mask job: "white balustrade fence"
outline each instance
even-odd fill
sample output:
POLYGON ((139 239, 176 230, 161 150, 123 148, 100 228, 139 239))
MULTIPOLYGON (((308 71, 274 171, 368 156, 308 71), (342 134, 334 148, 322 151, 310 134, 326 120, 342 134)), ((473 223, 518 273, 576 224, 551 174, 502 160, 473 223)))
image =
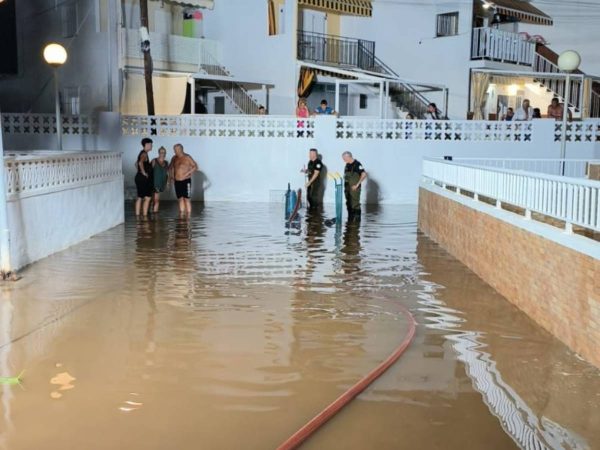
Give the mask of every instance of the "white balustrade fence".
POLYGON ((122 177, 122 160, 121 153, 115 152, 81 152, 77 153, 61 152, 42 152, 38 154, 32 152, 25 155, 10 155, 4 157, 5 171, 5 182, 8 201, 84 186, 96 184, 122 177))
MULTIPOLYGON (((52 114, 26 113, 2 113, 2 129, 5 134, 30 134, 39 135, 56 134, 56 116, 52 114)), ((80 115, 72 116, 65 115, 61 116, 62 135, 92 135, 97 133, 98 127, 98 122, 96 116, 80 115)))
POLYGON ((178 116, 123 116, 121 122, 123 136, 139 135, 143 136, 200 137, 233 137, 256 138, 314 138, 315 120, 298 118, 286 116, 230 115, 182 115, 178 116))
POLYGON ((524 209, 527 217, 531 217, 531 211, 565 222, 566 231, 571 232, 573 225, 600 232, 600 182, 596 181, 518 171, 465 164, 437 159, 427 158, 423 160, 423 176, 425 181, 445 187, 449 186, 457 188, 458 193, 463 190, 473 193, 476 200, 482 196, 524 209))
POLYGON ((473 29, 472 51, 471 55, 472 59, 486 59, 496 61, 520 64, 531 66, 533 63, 535 52, 535 43, 525 40, 522 35, 515 33, 493 28, 486 27, 473 29))
POLYGON ((472 165, 493 168, 523 171, 578 178, 587 178, 589 164, 595 164, 600 165, 600 160, 588 159, 522 159, 472 158, 453 158, 453 161, 465 165, 472 165))

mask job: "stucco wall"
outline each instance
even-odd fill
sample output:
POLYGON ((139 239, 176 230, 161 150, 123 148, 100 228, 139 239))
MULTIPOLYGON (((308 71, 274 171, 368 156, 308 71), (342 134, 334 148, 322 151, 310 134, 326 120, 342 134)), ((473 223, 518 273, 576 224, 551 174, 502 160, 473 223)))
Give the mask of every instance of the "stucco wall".
MULTIPOLYGON (((485 211, 495 209, 486 205, 476 208, 469 205, 470 199, 460 202, 438 189, 421 187, 419 198, 419 228, 472 270, 511 302, 528 314, 531 318, 587 360, 600 367, 600 353, 597 346, 600 341, 600 260, 594 254, 575 250, 573 246, 560 244, 569 244, 569 239, 580 245, 579 240, 588 240, 576 236, 566 237, 562 232, 547 225, 539 224, 545 235, 531 231, 485 211)), ((588 246, 596 247, 596 253, 600 255, 599 244, 589 241, 588 246)), ((507 212, 502 212, 506 217, 514 214, 507 212)))
POLYGON ((8 215, 11 238, 11 263, 14 269, 18 269, 113 227, 124 221, 123 198, 123 181, 120 176, 113 180, 91 185, 8 201, 8 215))

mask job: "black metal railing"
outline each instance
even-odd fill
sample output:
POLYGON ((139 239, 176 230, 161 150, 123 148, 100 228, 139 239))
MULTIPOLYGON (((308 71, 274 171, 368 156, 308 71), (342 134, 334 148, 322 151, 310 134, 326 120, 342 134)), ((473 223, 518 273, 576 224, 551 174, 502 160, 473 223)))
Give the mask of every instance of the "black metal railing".
POLYGON ((338 36, 313 32, 299 31, 298 36, 297 47, 298 59, 334 65, 359 68, 363 70, 371 70, 376 66, 375 49, 375 42, 366 40, 338 36))

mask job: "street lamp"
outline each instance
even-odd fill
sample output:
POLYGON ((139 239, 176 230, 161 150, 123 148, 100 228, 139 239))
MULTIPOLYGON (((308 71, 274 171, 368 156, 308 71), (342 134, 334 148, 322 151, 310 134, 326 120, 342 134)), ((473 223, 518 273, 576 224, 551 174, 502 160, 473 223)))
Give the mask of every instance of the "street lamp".
MULTIPOLYGON (((569 108, 571 84, 570 76, 573 71, 577 70, 581 62, 581 57, 576 51, 568 50, 562 53, 561 53, 558 59, 558 66, 560 70, 566 73, 564 102, 562 124, 561 149, 561 159, 566 159, 566 141, 567 125, 569 108)), ((564 161, 563 163, 563 176, 564 174, 564 161)))
POLYGON ((62 125, 60 109, 59 84, 58 70, 66 61, 68 56, 66 50, 62 45, 55 43, 51 43, 44 48, 43 55, 45 60, 54 70, 55 100, 56 122, 58 145, 59 150, 63 150, 62 139, 62 125))

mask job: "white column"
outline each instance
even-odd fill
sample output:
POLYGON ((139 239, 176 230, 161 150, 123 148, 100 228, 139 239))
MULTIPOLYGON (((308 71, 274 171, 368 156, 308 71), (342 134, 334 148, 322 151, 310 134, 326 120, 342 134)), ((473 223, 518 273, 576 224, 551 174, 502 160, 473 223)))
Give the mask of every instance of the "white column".
MULTIPOLYGON (((565 159, 566 155, 566 139, 568 116, 568 107, 570 100, 570 73, 568 72, 566 73, 565 88, 565 95, 563 113, 562 127, 561 144, 561 159, 565 159)), ((564 175, 564 164, 562 172, 564 175)))
POLYGON ((384 95, 384 84, 385 83, 381 82, 379 84, 379 97, 380 95, 379 104, 380 113, 378 117, 383 118, 383 114, 384 106, 383 108, 384 103, 383 99, 384 95))
POLYGON ((340 107, 339 103, 340 93, 340 84, 339 79, 336 79, 335 84, 335 101, 334 108, 337 113, 339 113, 340 107))
POLYGON ((191 77, 187 80, 190 85, 190 98, 191 96, 190 112, 191 114, 195 114, 196 95, 195 84, 195 77, 191 77))
POLYGON ((6 197, 5 174, 4 153, 2 139, 2 132, 1 115, 0 117, 0 274, 9 274, 12 270, 10 260, 10 233, 8 224, 7 201, 6 197))

